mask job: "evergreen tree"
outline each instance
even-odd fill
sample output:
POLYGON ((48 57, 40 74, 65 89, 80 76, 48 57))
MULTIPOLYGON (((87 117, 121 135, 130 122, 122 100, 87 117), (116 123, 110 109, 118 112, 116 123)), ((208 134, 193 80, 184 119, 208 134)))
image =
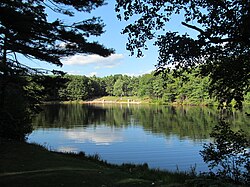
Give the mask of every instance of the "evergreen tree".
MULTIPOLYGON (((30 132, 30 116, 34 111, 34 107, 38 100, 34 94, 30 94, 31 90, 25 76, 43 72, 27 66, 18 60, 18 56, 22 55, 28 58, 40 60, 60 66, 62 65, 61 58, 78 53, 93 54, 98 54, 105 57, 114 52, 112 49, 108 49, 99 43, 86 40, 91 36, 100 36, 103 32, 104 25, 99 18, 95 17, 70 24, 66 24, 59 18, 61 15, 73 17, 76 12, 88 12, 100 6, 104 5, 104 0, 80 0, 76 1, 54 0, 1 0, 0 5, 0 111, 1 115, 0 126, 0 136, 4 136, 5 138, 24 139, 25 135, 30 132), (56 20, 48 21, 47 9, 51 10, 59 16, 56 20), (15 107, 24 112, 19 112, 10 107, 14 101, 10 99, 10 94, 14 97, 17 93, 18 97, 15 97, 17 105, 15 107)), ((56 71, 51 72, 58 73, 56 71)))

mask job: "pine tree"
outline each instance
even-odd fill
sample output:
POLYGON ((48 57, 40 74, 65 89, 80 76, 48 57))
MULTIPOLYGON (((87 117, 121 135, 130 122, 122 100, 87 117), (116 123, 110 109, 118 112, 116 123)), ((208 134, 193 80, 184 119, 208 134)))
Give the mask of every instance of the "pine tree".
MULTIPOLYGON (((73 17, 76 12, 84 12, 88 13, 92 10, 105 4, 103 0, 80 0, 76 1, 58 0, 1 0, 0 5, 0 114, 0 137, 10 138, 19 140, 23 140, 27 133, 31 132, 30 119, 31 114, 35 111, 35 105, 39 100, 38 96, 40 93, 31 89, 31 82, 27 81, 27 76, 43 72, 36 69, 29 67, 18 60, 18 56, 22 55, 28 58, 35 59, 57 65, 62 67, 61 58, 79 53, 90 54, 97 54, 105 57, 110 55, 115 50, 106 48, 97 42, 88 41, 88 36, 100 36, 104 31, 103 29, 104 25, 100 18, 95 17, 77 22, 69 24, 64 23, 59 17, 63 16, 73 17), (58 15, 57 19, 52 21, 48 20, 48 9, 58 15)), ((58 73, 56 71, 51 72, 58 73)))

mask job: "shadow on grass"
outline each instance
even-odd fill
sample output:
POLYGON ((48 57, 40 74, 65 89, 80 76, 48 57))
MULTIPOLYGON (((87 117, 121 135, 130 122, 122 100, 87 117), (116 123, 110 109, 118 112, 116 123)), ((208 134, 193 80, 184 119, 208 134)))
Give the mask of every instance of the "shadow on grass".
POLYGON ((82 151, 78 154, 72 153, 61 153, 49 151, 42 146, 32 144, 1 141, 0 144, 0 187, 23 186, 27 187, 34 186, 67 186, 106 187, 110 186, 125 187, 134 186, 138 187, 157 186, 174 186, 178 187, 187 186, 211 186, 208 184, 212 184, 215 186, 228 186, 228 184, 215 180, 195 175, 194 172, 173 172, 163 171, 156 169, 149 169, 147 164, 140 165, 128 164, 116 165, 107 163, 106 161, 102 161, 98 155, 86 156, 82 151))

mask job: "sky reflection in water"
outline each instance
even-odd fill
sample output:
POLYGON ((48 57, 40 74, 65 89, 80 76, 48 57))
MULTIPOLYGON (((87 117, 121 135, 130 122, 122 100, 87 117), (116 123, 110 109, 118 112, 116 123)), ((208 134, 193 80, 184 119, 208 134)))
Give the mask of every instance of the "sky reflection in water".
MULTIPOLYGON (((208 170, 199 153, 204 143, 208 142, 209 134, 217 119, 216 112, 214 109, 195 107, 191 108, 177 108, 162 106, 163 107, 147 106, 130 106, 129 108, 125 106, 98 106, 76 105, 50 105, 45 107, 44 112, 34 119, 34 130, 27 141, 39 143, 51 149, 64 152, 77 152, 82 151, 89 155, 98 154, 102 159, 112 163, 120 164, 123 163, 135 163, 139 164, 146 163, 152 168, 156 168, 172 170, 189 170, 196 165, 197 172, 208 170)), ((246 128, 244 118, 241 117, 240 128, 246 128)), ((238 120, 237 114, 233 120, 238 120)))
POLYGON ((60 129, 51 128, 43 129, 36 129, 29 137, 29 141, 38 143, 44 145, 53 150, 64 152, 76 152, 83 151, 87 154, 93 155, 97 153, 102 159, 112 163, 120 164, 125 162, 128 163, 148 163, 149 166, 153 168, 159 168, 163 169, 174 170, 178 167, 181 170, 188 170, 196 164, 197 170, 207 170, 199 154, 199 151, 202 147, 202 142, 198 141, 193 141, 187 138, 180 140, 177 136, 173 135, 166 137, 161 134, 153 134, 147 131, 143 130, 143 128, 139 126, 131 126, 124 128, 113 128, 102 125, 97 127, 91 126, 85 129, 81 128, 67 129, 60 128, 60 129))

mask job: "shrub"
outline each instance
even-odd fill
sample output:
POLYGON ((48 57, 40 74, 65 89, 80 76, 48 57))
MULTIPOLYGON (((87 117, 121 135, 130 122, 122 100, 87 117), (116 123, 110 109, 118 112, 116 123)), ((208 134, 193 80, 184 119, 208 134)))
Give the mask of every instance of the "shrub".
POLYGON ((246 136, 242 130, 235 132, 232 131, 229 124, 222 120, 214 127, 210 136, 215 140, 211 143, 204 145, 204 149, 200 153, 203 158, 204 162, 209 164, 210 173, 224 179, 228 179, 232 180, 237 183, 250 183, 249 179, 250 169, 249 165, 250 163, 250 155, 249 148, 250 144, 247 139, 246 136))

